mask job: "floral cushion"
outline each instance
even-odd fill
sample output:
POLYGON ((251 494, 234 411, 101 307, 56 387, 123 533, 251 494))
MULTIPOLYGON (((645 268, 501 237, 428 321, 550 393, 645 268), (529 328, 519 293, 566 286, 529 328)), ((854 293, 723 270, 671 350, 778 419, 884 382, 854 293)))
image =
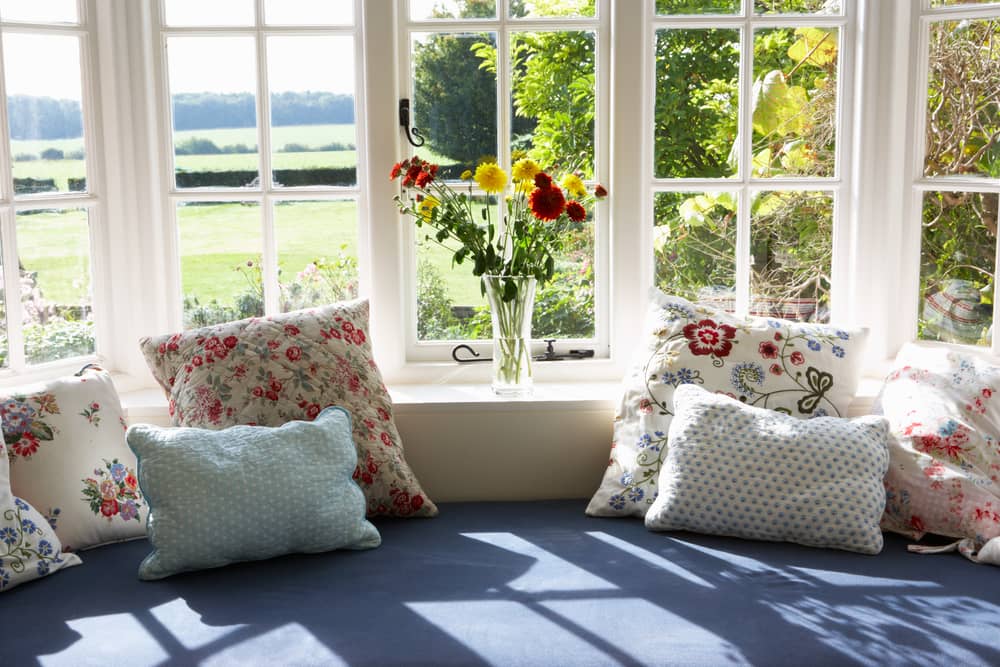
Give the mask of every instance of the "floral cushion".
POLYGON ((49 524, 41 514, 21 498, 14 496, 10 487, 7 444, 0 444, 0 593, 18 585, 53 573, 63 568, 80 564, 80 559, 74 553, 62 553, 62 544, 49 524))
POLYGON ((1000 535, 1000 365, 1000 359, 972 352, 945 348, 929 348, 910 344, 901 350, 876 402, 874 410, 883 414, 890 422, 890 467, 885 479, 887 503, 882 522, 883 528, 919 539, 925 533, 973 539, 978 547, 1000 535))
POLYGON ((882 480, 888 464, 886 419, 870 415, 851 420, 829 417, 801 420, 772 410, 750 407, 730 397, 714 394, 694 385, 683 385, 674 392, 674 416, 669 427, 670 447, 660 476, 660 493, 645 516, 645 526, 653 530, 682 530, 760 540, 793 542, 810 546, 840 549, 868 554, 878 554, 884 545, 879 521, 886 503, 882 480))
POLYGON ((653 287, 641 345, 624 380, 623 394, 616 416, 609 465, 600 486, 587 507, 587 514, 598 516, 644 516, 657 495, 659 472, 667 453, 668 429, 673 413, 673 392, 679 385, 692 384, 739 399, 753 406, 767 408, 798 417, 825 416, 845 416, 859 379, 866 330, 757 318, 746 321, 723 311, 695 305, 679 297, 668 296, 653 287))
POLYGON ((65 550, 85 549, 107 543, 145 536, 146 505, 138 488, 135 458, 127 446, 125 436, 126 425, 121 404, 109 373, 89 368, 78 375, 61 378, 42 385, 16 390, 0 397, 0 416, 9 459, 12 491, 43 513, 56 532, 65 550))
POLYGON ((168 394, 170 412, 174 425, 219 429, 235 425, 279 426, 293 420, 313 420, 326 406, 337 405, 350 411, 359 461, 353 476, 366 495, 368 515, 435 516, 438 508, 427 497, 404 458, 402 444, 392 416, 392 403, 374 360, 367 334, 369 307, 366 299, 268 317, 231 322, 175 334, 142 339, 141 347, 155 378, 168 394))

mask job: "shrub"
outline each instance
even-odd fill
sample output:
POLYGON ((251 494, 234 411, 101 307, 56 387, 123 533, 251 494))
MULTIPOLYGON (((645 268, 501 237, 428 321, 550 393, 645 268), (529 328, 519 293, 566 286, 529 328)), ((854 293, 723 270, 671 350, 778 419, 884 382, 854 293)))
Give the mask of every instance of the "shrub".
MULTIPOLYGON (((91 354, 95 351, 93 321, 81 321, 59 318, 50 318, 45 325, 34 322, 26 324, 23 330, 26 356, 29 363, 42 363, 58 359, 91 354)), ((6 352, 6 341, 4 341, 4 349, 6 352)))
POLYGON ((55 148, 46 148, 40 152, 40 155, 43 160, 61 160, 65 158, 64 153, 61 149, 55 148))
POLYGON ((13 160, 16 162, 25 162, 34 161, 38 160, 38 156, 32 153, 19 153, 14 155, 13 160))
POLYGON ((246 154, 255 153, 257 149, 256 145, 251 146, 242 143, 238 144, 232 144, 224 146, 220 149, 223 154, 246 154))
POLYGON ((221 154, 222 151, 215 143, 208 139, 197 137, 192 137, 175 145, 175 155, 192 155, 221 154))
POLYGON ((81 160, 85 159, 85 153, 83 149, 67 152, 65 155, 66 159, 75 160, 81 160))

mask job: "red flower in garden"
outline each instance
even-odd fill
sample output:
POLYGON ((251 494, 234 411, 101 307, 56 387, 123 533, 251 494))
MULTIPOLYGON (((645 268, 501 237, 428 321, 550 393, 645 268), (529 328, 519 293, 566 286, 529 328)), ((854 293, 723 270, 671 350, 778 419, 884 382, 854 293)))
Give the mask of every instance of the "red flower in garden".
POLYGON ((795 351, 797 352, 793 352, 790 358, 791 363, 795 365, 799 365, 803 364, 805 360, 804 356, 801 352, 795 351))
POLYGON ((557 219, 565 209, 566 205, 565 198, 561 190, 557 187, 542 188, 538 187, 533 190, 529 196, 529 207, 534 216, 539 219, 551 221, 557 219))
POLYGON ((119 505, 116 499, 104 499, 100 506, 100 510, 101 514, 110 519, 110 518, 119 513, 119 505))
POLYGON ((710 319, 704 319, 697 323, 690 323, 683 328, 683 335, 690 341, 689 348, 694 355, 710 355, 718 357, 728 356, 732 348, 732 340, 735 336, 737 330, 729 325, 720 325, 710 319))
POLYGON ((759 344, 759 352, 764 359, 773 359, 777 358, 779 351, 777 345, 769 341, 764 341, 759 344))
POLYGON ((534 178, 534 182, 537 188, 542 189, 548 189, 552 187, 552 180, 550 176, 544 172, 541 171, 536 174, 534 178))
POLYGON ((390 180, 396 179, 400 175, 402 168, 402 164, 398 162, 394 164, 390 173, 390 180))
POLYGON ((571 201, 566 204, 565 209, 568 217, 575 222, 583 222, 586 218, 586 210, 578 201, 571 201))
POLYGON ((302 354, 300 348, 296 346, 292 346, 286 349, 286 356, 289 361, 296 361, 300 359, 302 354))
POLYGON ((597 184, 594 190, 594 196, 600 199, 608 196, 608 191, 603 185, 597 184))

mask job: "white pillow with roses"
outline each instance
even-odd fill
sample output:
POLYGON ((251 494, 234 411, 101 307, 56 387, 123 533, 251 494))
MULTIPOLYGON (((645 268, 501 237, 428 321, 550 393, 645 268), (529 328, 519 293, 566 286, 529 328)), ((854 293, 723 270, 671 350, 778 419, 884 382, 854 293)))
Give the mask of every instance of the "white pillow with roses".
POLYGON ((585 512, 595 516, 643 516, 657 497, 659 473, 667 453, 667 431, 673 415, 673 392, 679 385, 694 384, 756 406, 803 418, 815 416, 845 416, 856 390, 867 333, 866 329, 802 323, 766 318, 740 319, 727 312, 693 304, 683 298, 666 295, 653 287, 641 345, 623 382, 622 398, 617 411, 608 468, 585 512))
POLYGON ((146 506, 138 486, 135 457, 127 446, 125 436, 126 425, 121 404, 109 373, 96 369, 88 369, 77 375, 61 378, 44 384, 14 390, 0 397, 0 416, 10 464, 11 490, 42 513, 58 535, 65 550, 77 550, 145 536, 146 506))

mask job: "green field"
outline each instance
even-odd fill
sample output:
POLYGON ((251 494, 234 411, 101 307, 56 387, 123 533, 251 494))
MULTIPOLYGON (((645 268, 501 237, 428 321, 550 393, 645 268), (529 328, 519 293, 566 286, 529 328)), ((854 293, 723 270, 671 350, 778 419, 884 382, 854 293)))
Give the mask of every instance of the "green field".
MULTIPOLYGON (((235 268, 261 256, 260 213, 256 206, 237 204, 180 206, 178 215, 183 291, 204 303, 214 299, 226 305, 247 287, 246 277, 235 268)), ((19 253, 26 268, 39 270, 39 285, 46 300, 67 304, 79 303, 89 289, 81 280, 87 273, 85 213, 79 211, 47 213, 18 217, 19 253)), ((336 257, 344 243, 349 254, 356 254, 357 216, 354 201, 336 202, 300 202, 277 206, 274 223, 283 283, 315 259, 336 257)), ((419 257, 430 262, 444 277, 455 305, 483 305, 478 282, 467 265, 451 270, 451 254, 431 244, 419 251, 419 257)), ((283 126, 274 129, 274 145, 279 148, 291 142, 313 147, 336 142, 355 143, 354 125, 283 126)), ((38 160, 14 162, 15 178, 55 179, 60 189, 67 189, 67 178, 84 176, 83 160, 38 160)), ((307 152, 277 153, 273 161, 276 169, 349 166, 356 164, 356 150, 307 152)), ((176 156, 177 168, 190 171, 256 170, 257 154, 225 154, 176 156)), ((177 143, 195 137, 208 139, 220 147, 235 144, 256 145, 256 130, 250 127, 177 132, 177 143)), ((68 152, 82 149, 82 139, 60 140, 12 141, 13 153, 37 153, 49 147, 68 152)), ((412 224, 411 219, 399 217, 399 224, 412 224)), ((434 159, 426 150, 421 154, 434 159)))

